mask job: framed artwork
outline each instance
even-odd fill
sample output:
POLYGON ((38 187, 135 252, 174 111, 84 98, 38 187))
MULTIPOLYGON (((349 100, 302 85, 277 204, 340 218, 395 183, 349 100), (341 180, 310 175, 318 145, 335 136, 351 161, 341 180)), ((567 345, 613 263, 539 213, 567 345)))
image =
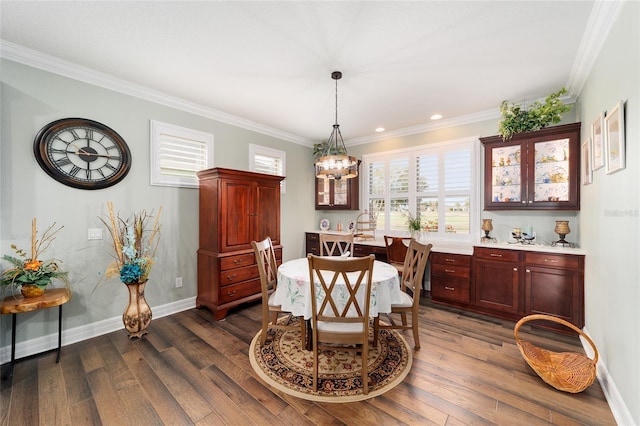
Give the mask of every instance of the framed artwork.
POLYGON ((591 138, 587 138, 582 145, 582 175, 582 179, 583 185, 587 185, 592 183, 593 174, 592 163, 593 160, 592 155, 592 144, 591 138))
POLYGON ((593 121, 591 125, 592 153, 592 170, 597 170, 603 167, 605 163, 604 156, 605 152, 604 129, 604 119, 605 115, 603 111, 599 115, 596 120, 593 121))
POLYGON ((604 129, 606 136, 606 148, 605 157, 606 173, 611 174, 624 169, 626 167, 625 140, 624 111, 624 102, 620 101, 606 116, 604 120, 604 129))

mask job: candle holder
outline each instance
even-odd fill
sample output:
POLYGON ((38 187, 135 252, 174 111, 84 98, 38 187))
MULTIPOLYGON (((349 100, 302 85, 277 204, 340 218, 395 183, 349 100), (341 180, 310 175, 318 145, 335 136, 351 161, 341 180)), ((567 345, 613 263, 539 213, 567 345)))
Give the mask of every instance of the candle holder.
POLYGON ((558 241, 552 242, 551 246, 556 246, 560 245, 563 247, 567 246, 571 248, 575 248, 575 244, 565 240, 566 235, 570 234, 569 221, 564 220, 556 221, 556 226, 555 224, 554 232, 558 234, 560 238, 558 241))
POLYGON ((492 219, 482 219, 482 222, 481 229, 485 232, 485 236, 481 238, 481 243, 490 242, 497 243, 497 242, 496 238, 492 237, 489 235, 491 230, 493 230, 492 221, 492 219))

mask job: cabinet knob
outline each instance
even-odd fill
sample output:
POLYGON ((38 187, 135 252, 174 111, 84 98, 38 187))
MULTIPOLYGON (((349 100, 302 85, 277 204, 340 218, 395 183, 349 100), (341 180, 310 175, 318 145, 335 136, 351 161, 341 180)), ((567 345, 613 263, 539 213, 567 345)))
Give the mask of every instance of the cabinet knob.
POLYGON ((444 290, 455 291, 455 289, 456 288, 452 287, 445 286, 444 288, 446 289, 444 290))
POLYGON ((502 257, 502 254, 492 253, 490 253, 490 256, 493 257, 502 257))
POLYGON ((455 270, 447 269, 445 269, 445 272, 450 273, 455 273, 455 270))
POLYGON ((445 262, 454 263, 455 263, 455 259, 447 258, 445 258, 445 262))
POLYGON ((232 262, 234 262, 234 264, 240 264, 244 262, 244 260, 242 259, 236 259, 232 262))
POLYGON ((232 290, 234 291, 228 291, 227 294, 229 296, 234 296, 237 292, 237 290, 232 290))
POLYGON ((513 270, 515 272, 519 271, 518 270, 518 268, 514 267, 513 270))
POLYGON ((532 272, 528 269, 526 269, 526 273, 530 273, 532 272))
POLYGON ((227 279, 230 281, 233 281, 236 277, 238 275, 234 274, 232 275, 227 275, 227 279))
POLYGON ((556 263, 560 262, 556 259, 544 259, 545 262, 556 263))

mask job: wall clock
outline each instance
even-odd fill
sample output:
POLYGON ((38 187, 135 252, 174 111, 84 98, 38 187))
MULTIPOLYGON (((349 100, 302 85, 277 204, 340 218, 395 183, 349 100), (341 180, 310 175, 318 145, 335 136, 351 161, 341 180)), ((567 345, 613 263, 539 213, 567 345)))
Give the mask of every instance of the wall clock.
POLYGON ((105 125, 92 120, 79 118, 65 118, 50 123, 43 127, 35 137, 33 149, 37 161, 43 170, 54 179, 66 185, 76 188, 89 190, 107 188, 121 181, 129 172, 131 165, 131 153, 125 141, 117 132, 105 125))

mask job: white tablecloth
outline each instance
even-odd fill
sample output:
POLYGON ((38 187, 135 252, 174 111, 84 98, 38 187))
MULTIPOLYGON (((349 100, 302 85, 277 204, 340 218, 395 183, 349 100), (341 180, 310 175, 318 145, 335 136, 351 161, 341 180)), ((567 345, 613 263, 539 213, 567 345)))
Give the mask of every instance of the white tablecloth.
MULTIPOLYGON (((273 302, 275 304, 281 305, 283 311, 291 312, 295 316, 302 316, 306 319, 310 319, 312 311, 310 293, 308 258, 304 257, 283 263, 278 269, 278 283, 273 302)), ((380 313, 391 313, 391 304, 397 304, 401 302, 401 294, 400 283, 397 269, 389 264, 379 261, 375 261, 373 269, 372 286, 370 304, 370 317, 376 317, 380 313)), ((340 303, 340 298, 344 302, 341 307, 345 305, 349 293, 343 289, 337 303, 340 303)))

